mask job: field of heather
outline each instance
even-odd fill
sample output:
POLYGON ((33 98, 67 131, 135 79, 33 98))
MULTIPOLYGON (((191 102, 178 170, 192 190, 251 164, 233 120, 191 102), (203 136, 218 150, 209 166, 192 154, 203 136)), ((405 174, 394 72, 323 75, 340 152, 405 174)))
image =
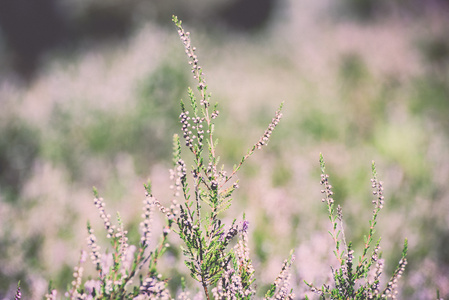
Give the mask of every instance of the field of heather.
MULTIPOLYGON (((332 267, 338 263, 333 253, 334 242, 328 232, 332 227, 321 191, 319 157, 323 153, 336 204, 341 205, 346 239, 352 241, 356 259, 363 249, 373 211, 372 160, 376 162, 378 178, 383 182, 384 207, 379 213, 374 241, 382 237, 381 246, 385 263, 381 284, 386 285, 400 260, 404 239, 408 239, 408 264, 397 285, 398 299, 432 299, 449 297, 449 6, 447 1, 393 1, 315 0, 220 1, 188 0, 180 4, 175 1, 131 1, 126 5, 117 0, 100 4, 93 1, 48 0, 36 17, 11 5, 0 5, 0 299, 14 299, 19 280, 23 299, 41 299, 47 293, 50 280, 61 298, 71 283, 81 250, 89 252, 87 222, 93 227, 103 251, 108 244, 102 221, 92 199, 95 185, 114 221, 118 211, 131 243, 139 243, 139 226, 145 194, 144 183, 151 179, 153 196, 165 206, 170 206, 173 195, 170 178, 173 134, 181 135, 180 100, 189 101, 188 88, 197 86, 171 15, 177 14, 190 37, 203 70, 211 103, 218 102, 219 115, 215 122, 216 150, 228 173, 259 140, 281 104, 283 116, 270 137, 269 144, 246 160, 236 177, 239 181, 230 208, 221 216, 227 225, 246 216, 250 254, 255 271, 256 298, 261 298, 278 275, 283 262, 293 249, 296 258, 292 264, 289 280, 296 299, 319 298, 303 281, 312 282, 317 286, 332 282, 332 267), (29 25, 15 24, 14 19, 28 17, 29 25)), ((159 271, 169 280, 168 289, 175 295, 180 292, 181 277, 185 276, 192 300, 204 295, 201 284, 191 279, 182 258, 181 241, 176 234, 168 235, 169 247, 158 263, 159 271)), ((165 215, 155 210, 152 239, 157 243, 165 215)), ((96 274, 89 257, 85 263, 85 279, 96 274)), ((186 149, 186 161, 193 159, 186 149)))

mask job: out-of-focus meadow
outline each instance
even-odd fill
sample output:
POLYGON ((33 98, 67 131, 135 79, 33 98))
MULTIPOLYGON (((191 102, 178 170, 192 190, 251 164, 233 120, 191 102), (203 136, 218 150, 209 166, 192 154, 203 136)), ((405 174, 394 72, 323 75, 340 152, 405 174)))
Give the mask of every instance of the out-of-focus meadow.
MULTIPOLYGON (((409 239, 409 263, 400 285, 400 299, 435 299, 437 288, 443 298, 449 298, 449 1, 422 1, 326 0, 202 1, 94 1, 46 0, 38 8, 25 1, 5 1, 0 6, 0 297, 12 298, 19 280, 26 298, 39 299, 46 291, 49 279, 61 291, 69 284, 81 249, 86 249, 87 221, 100 233, 102 225, 92 201, 92 185, 97 187, 113 216, 117 210, 136 242, 144 192, 143 183, 151 178, 155 196, 162 202, 170 202, 169 179, 172 134, 179 133, 179 100, 188 98, 186 88, 193 84, 183 48, 170 17, 176 13, 190 32, 214 102, 219 102, 220 114, 216 126, 222 162, 230 169, 260 137, 280 103, 284 101, 284 116, 267 147, 253 156, 242 169, 238 191, 226 218, 241 218, 244 211, 250 224, 251 248, 256 270, 257 285, 261 289, 274 280, 290 249, 295 249, 294 285, 298 296, 306 290, 303 280, 320 284, 330 277, 330 265, 335 264, 325 206, 321 203, 319 153, 324 155, 337 202, 342 205, 347 238, 361 250, 372 210, 371 160, 375 160, 385 188, 385 208, 380 214, 377 237, 381 236, 386 266, 385 274, 390 275, 397 263, 404 237, 409 239)), ((166 276, 176 278, 186 271, 173 236, 173 249, 165 258, 166 276)))

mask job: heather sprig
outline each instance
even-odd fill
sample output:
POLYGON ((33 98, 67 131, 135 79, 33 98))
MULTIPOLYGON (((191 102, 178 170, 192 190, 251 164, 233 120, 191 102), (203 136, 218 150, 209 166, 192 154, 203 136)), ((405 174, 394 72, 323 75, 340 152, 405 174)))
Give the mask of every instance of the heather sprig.
POLYGON ((212 290, 213 299, 251 299, 256 292, 253 284, 254 280, 254 269, 249 255, 248 240, 248 232, 247 232, 249 225, 248 221, 244 220, 241 225, 240 233, 238 242, 230 252, 231 261, 225 266, 225 270, 215 286, 212 290))
POLYGON ((273 299, 294 299, 295 295, 292 290, 290 286, 290 282, 289 281, 291 276, 290 269, 295 259, 294 253, 290 253, 289 259, 284 260, 281 271, 272 285, 266 294, 264 300, 273 299))
MULTIPOLYGON (((176 215, 176 207, 171 207, 168 212, 160 204, 151 193, 151 183, 145 185, 146 194, 143 207, 142 220, 140 224, 141 236, 139 245, 130 245, 128 241, 128 232, 117 212, 117 224, 113 224, 111 215, 107 213, 104 199, 100 197, 96 189, 94 187, 94 204, 98 211, 111 246, 111 253, 103 252, 99 246, 92 227, 89 222, 87 226, 88 234, 87 243, 90 250, 90 258, 98 273, 96 278, 82 282, 83 268, 86 254, 83 250, 78 266, 74 270, 72 284, 65 296, 69 299, 132 299, 145 298, 170 299, 167 283, 157 269, 158 260, 164 253, 169 246, 167 239, 168 234, 173 223, 172 218, 166 218, 166 224, 163 228, 159 242, 150 251, 150 239, 152 218, 154 209, 159 206, 167 215, 176 215)), ((50 287, 46 299, 55 299, 57 292, 50 287)))
POLYGON ((15 298, 13 299, 17 300, 21 299, 22 293, 21 295, 20 285, 20 281, 19 281, 17 286, 17 290, 15 296, 15 298))
POLYGON ((321 183, 325 187, 321 192, 325 195, 322 201, 326 204, 332 228, 329 232, 335 244, 334 254, 339 264, 337 269, 332 269, 333 281, 333 285, 328 285, 324 284, 319 288, 310 283, 306 282, 312 291, 318 294, 324 300, 327 296, 331 299, 381 299, 390 297, 394 299, 398 280, 404 272, 407 262, 406 258, 407 252, 407 239, 405 240, 401 258, 398 265, 386 287, 382 292, 380 289, 380 279, 383 269, 383 260, 381 259, 380 244, 380 239, 379 239, 368 257, 369 251, 372 247, 377 219, 378 215, 384 204, 383 187, 383 183, 378 180, 374 161, 372 165, 373 180, 371 178, 373 193, 376 197, 372 202, 374 207, 369 225, 368 234, 364 238, 364 246, 361 257, 359 256, 358 262, 354 261, 354 250, 351 242, 346 243, 343 226, 343 216, 341 207, 337 206, 337 212, 335 212, 332 188, 329 182, 329 176, 325 171, 325 164, 323 156, 320 153, 321 183))
POLYGON ((78 265, 74 268, 73 277, 74 278, 71 284, 71 289, 65 295, 71 299, 76 299, 80 296, 79 292, 82 282, 83 271, 84 271, 83 265, 86 259, 87 254, 85 251, 81 251, 81 256, 78 265))
POLYGON ((186 265, 190 272, 191 277, 202 283, 207 300, 210 296, 209 291, 211 286, 215 286, 212 291, 213 295, 223 297, 230 295, 237 298, 248 299, 255 293, 252 286, 254 273, 247 249, 247 220, 238 226, 235 219, 226 231, 225 225, 219 217, 231 204, 233 191, 239 186, 237 181, 229 184, 246 159, 268 142, 270 136, 282 117, 281 107, 260 139, 234 169, 228 177, 224 165, 219 166, 219 157, 216 152, 217 141, 214 137, 214 120, 218 115, 217 105, 211 110, 210 100, 211 96, 207 94, 207 87, 205 77, 196 54, 196 48, 192 46, 189 32, 184 32, 181 21, 173 15, 173 21, 177 27, 179 36, 184 46, 199 94, 199 102, 192 88, 188 89, 190 109, 181 101, 180 123, 185 145, 194 155, 193 165, 191 171, 187 173, 185 164, 181 157, 181 143, 179 137, 175 134, 174 141, 174 168, 170 174, 176 175, 175 186, 182 188, 184 201, 180 206, 180 215, 175 221, 178 226, 177 233, 184 243, 182 247, 186 265), (234 251, 229 251, 227 248, 232 239, 238 234, 240 229, 240 239, 234 251), (186 180, 189 174, 191 180, 186 180))

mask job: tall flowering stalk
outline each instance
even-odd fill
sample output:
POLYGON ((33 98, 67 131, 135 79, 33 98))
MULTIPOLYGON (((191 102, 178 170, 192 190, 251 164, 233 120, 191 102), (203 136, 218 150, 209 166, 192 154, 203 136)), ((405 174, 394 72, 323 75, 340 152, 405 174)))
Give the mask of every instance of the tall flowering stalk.
POLYGON ((174 168, 171 174, 176 174, 176 186, 182 189, 184 202, 180 207, 180 216, 174 220, 178 226, 177 233, 184 242, 183 249, 186 264, 192 277, 201 283, 206 297, 210 299, 210 291, 216 297, 222 299, 232 295, 236 299, 249 299, 255 292, 252 285, 254 271, 248 254, 247 237, 248 221, 237 225, 236 220, 226 227, 219 217, 221 213, 230 207, 234 190, 238 187, 238 182, 233 178, 246 159, 268 142, 270 136, 283 115, 279 108, 264 134, 228 176, 223 165, 219 166, 219 158, 216 152, 217 141, 214 137, 214 120, 219 114, 216 103, 211 109, 210 96, 207 92, 207 86, 204 73, 195 52, 196 48, 191 45, 190 34, 183 29, 182 22, 174 15, 173 20, 178 29, 178 33, 187 54, 193 77, 197 83, 198 98, 190 87, 188 91, 190 109, 181 100, 181 108, 180 121, 182 129, 183 144, 194 154, 193 168, 188 172, 185 164, 181 157, 181 144, 180 139, 176 134, 174 140, 174 168), (229 243, 241 231, 239 242, 233 252, 227 249, 229 243))
POLYGON ((346 243, 343 225, 343 218, 341 206, 337 206, 337 212, 335 212, 335 205, 333 197, 332 187, 329 182, 329 176, 325 171, 325 164, 323 156, 320 154, 321 179, 321 183, 325 188, 321 191, 324 195, 322 202, 326 203, 332 228, 329 232, 335 244, 334 254, 339 264, 339 268, 332 271, 334 282, 333 286, 323 284, 321 288, 316 287, 310 283, 306 283, 312 291, 318 294, 324 300, 327 296, 331 299, 373 299, 396 298, 396 292, 397 282, 404 271, 407 261, 406 257, 407 251, 407 239, 405 239, 402 255, 398 265, 386 287, 382 292, 380 289, 380 279, 383 269, 383 260, 381 259, 380 244, 380 238, 376 244, 368 257, 369 251, 372 247, 377 219, 378 215, 384 204, 383 187, 383 183, 378 180, 376 168, 373 161, 372 168, 373 179, 371 179, 373 193, 376 197, 372 202, 374 207, 371 220, 369 222, 368 234, 364 239, 364 247, 362 253, 357 262, 355 260, 353 247, 351 242, 346 243))

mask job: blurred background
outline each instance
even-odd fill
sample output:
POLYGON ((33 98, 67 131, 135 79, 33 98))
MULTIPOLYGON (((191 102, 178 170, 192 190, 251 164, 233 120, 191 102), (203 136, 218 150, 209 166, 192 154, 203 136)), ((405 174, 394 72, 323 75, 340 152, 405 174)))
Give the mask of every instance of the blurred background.
MULTIPOLYGON (((172 134, 178 133, 179 99, 187 99, 186 87, 194 85, 182 44, 171 21, 172 14, 177 15, 191 34, 214 101, 219 102, 221 112, 216 125, 222 162, 230 169, 260 137, 281 102, 285 102, 283 120, 276 129, 268 146, 253 156, 239 173, 240 187, 226 219, 241 218, 244 211, 250 223, 251 245, 259 290, 263 291, 276 277, 283 261, 293 248, 296 255, 292 283, 298 296, 306 291, 303 279, 320 285, 330 279, 330 265, 335 265, 325 206, 321 203, 319 153, 324 155, 337 204, 342 204, 347 238, 361 251, 372 210, 371 161, 375 159, 385 190, 385 208, 380 214, 376 239, 381 236, 386 265, 384 282, 397 266, 404 238, 409 238, 409 264, 399 286, 401 299, 435 299, 437 290, 444 299, 449 298, 449 1, 445 0, 346 0, 336 1, 258 0, 112 1, 72 0, 6 0, 0 3, 0 298, 12 299, 20 279, 24 298, 40 299, 47 289, 49 280, 62 292, 69 284, 81 249, 86 249, 86 222, 90 220, 105 248, 101 221, 92 202, 92 186, 97 186, 112 216, 119 210, 132 240, 136 243, 144 192, 143 183, 151 178, 155 196, 165 204, 171 200, 169 175, 172 134)), ((173 291, 180 274, 187 273, 173 236, 172 249, 163 263, 164 275, 174 279, 173 291)))

